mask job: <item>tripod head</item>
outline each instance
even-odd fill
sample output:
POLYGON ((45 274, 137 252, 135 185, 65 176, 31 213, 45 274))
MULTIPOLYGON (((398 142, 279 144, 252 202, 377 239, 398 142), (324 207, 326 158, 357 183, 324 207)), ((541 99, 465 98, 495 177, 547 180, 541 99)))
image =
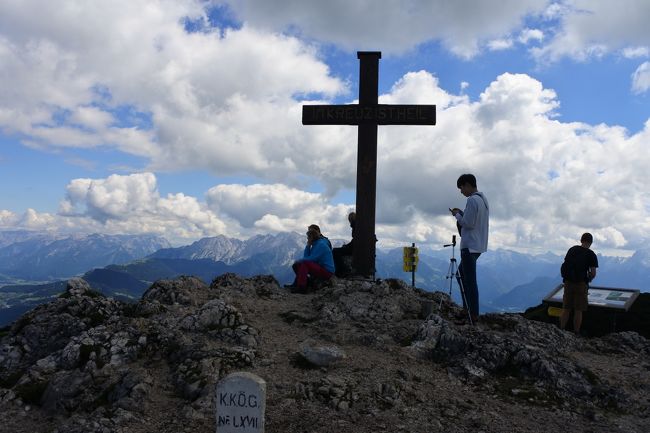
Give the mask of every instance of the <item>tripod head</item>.
POLYGON ((450 246, 455 247, 456 245, 456 235, 452 235, 452 243, 443 245, 443 247, 448 247, 450 246))

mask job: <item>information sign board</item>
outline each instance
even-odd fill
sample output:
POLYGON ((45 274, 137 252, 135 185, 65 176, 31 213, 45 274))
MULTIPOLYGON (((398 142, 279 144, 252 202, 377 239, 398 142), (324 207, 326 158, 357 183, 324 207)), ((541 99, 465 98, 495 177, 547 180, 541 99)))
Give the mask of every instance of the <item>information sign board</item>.
MULTIPOLYGON (((639 295, 640 291, 637 289, 630 289, 590 286, 588 293, 588 306, 618 309, 627 311, 631 306, 639 295)), ((543 301, 550 304, 562 304, 562 300, 564 292, 564 285, 562 282, 546 296, 543 301)))

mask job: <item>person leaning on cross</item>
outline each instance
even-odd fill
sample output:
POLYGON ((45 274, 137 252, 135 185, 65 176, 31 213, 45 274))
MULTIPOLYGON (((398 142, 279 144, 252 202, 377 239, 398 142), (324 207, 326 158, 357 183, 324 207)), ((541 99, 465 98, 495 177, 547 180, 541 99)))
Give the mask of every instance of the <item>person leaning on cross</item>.
POLYGON ((336 273, 336 277, 344 277, 350 274, 352 270, 346 263, 344 259, 346 256, 350 258, 353 254, 355 232, 356 214, 355 212, 349 212, 348 219, 352 232, 352 240, 349 242, 339 247, 333 249, 333 255, 336 273))

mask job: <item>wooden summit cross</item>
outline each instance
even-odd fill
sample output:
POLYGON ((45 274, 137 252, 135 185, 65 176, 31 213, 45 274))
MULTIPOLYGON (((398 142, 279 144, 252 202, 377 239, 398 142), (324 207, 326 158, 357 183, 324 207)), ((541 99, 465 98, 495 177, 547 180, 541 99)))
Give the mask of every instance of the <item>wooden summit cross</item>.
POLYGON ((435 105, 396 105, 378 104, 378 69, 381 52, 357 52, 360 61, 359 90, 359 104, 343 105, 303 105, 302 125, 358 125, 358 147, 356 197, 356 219, 353 254, 353 266, 358 274, 367 277, 375 275, 375 241, 376 179, 377 157, 377 125, 435 125, 436 121, 435 105))

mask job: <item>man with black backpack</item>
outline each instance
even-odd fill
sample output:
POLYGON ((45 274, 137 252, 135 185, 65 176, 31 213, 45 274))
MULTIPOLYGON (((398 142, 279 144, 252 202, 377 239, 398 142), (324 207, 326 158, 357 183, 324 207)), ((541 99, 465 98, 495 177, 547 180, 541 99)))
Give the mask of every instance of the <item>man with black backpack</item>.
POLYGON ((560 318, 560 325, 561 329, 565 329, 572 310, 574 311, 573 325, 575 334, 579 334, 583 316, 583 312, 587 310, 588 300, 588 284, 595 278, 598 265, 597 255, 590 248, 593 241, 593 236, 589 233, 584 233, 581 237, 581 245, 577 245, 570 248, 567 253, 561 268, 561 273, 564 284, 563 309, 560 318))

